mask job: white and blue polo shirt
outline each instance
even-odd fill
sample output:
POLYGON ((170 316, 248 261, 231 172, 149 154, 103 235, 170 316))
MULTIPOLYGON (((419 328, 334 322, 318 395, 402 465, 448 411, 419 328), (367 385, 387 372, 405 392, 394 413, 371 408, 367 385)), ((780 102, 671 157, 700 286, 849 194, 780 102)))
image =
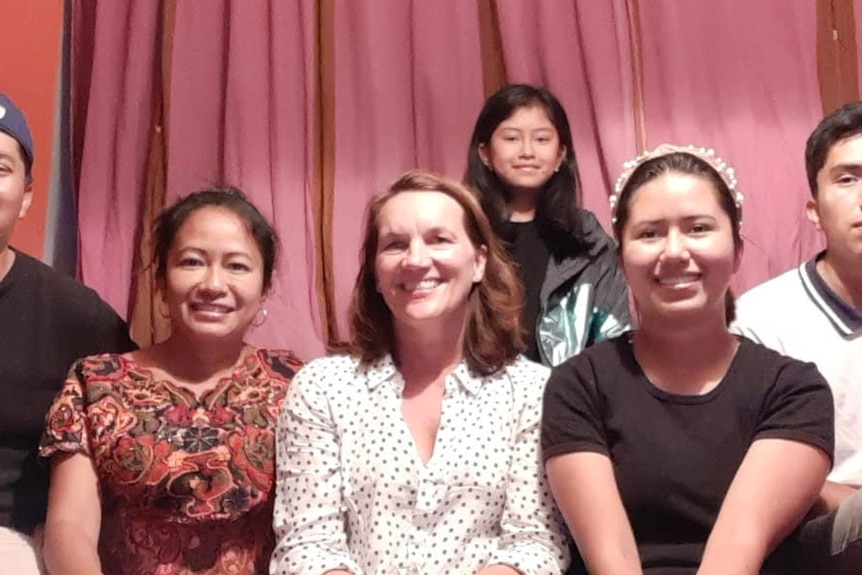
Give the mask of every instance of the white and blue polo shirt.
POLYGON ((813 259, 748 291, 740 297, 737 303, 737 318, 733 330, 781 353, 816 365, 831 387, 835 404, 835 463, 828 480, 862 487, 862 312, 840 298, 826 283, 816 269, 816 261, 823 256, 822 252, 813 259))

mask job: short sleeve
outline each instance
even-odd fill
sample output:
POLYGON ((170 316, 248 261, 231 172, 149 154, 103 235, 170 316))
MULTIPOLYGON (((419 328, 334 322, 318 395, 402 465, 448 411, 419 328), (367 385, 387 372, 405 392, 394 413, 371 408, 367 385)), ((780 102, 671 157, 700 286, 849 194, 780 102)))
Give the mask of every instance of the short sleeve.
POLYGON ((609 455, 595 372, 586 352, 570 359, 553 369, 544 392, 541 436, 542 456, 544 461, 561 454, 586 451, 609 455))
POLYGON ((783 362, 779 367, 774 383, 765 397, 760 420, 755 435, 756 439, 774 438, 790 440, 810 444, 823 450, 832 458, 834 449, 834 408, 831 392, 825 380, 813 364, 782 357, 783 362))
POLYGON ((85 400, 83 366, 85 360, 81 359, 72 366, 62 387, 48 411, 46 418, 46 426, 40 442, 40 456, 49 457, 57 452, 82 453, 90 456, 87 420, 85 408, 85 400))

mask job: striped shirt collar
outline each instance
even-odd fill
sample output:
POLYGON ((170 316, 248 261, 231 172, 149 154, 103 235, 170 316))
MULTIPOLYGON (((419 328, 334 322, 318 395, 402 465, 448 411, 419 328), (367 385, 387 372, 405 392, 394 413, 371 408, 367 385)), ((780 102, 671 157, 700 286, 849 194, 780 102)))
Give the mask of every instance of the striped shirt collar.
POLYGON ((804 263, 798 268, 799 276, 806 291, 812 300, 830 320, 839 331, 846 336, 862 333, 862 311, 856 309, 842 299, 826 282, 816 268, 816 263, 826 252, 822 252, 814 258, 804 263))

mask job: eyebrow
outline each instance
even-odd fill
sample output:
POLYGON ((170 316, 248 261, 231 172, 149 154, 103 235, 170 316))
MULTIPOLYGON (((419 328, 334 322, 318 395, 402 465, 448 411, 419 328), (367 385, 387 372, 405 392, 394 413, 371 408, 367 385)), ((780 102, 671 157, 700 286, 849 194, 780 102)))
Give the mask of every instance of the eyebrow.
POLYGON ((830 169, 830 173, 849 172, 859 173, 862 172, 862 164, 854 163, 843 163, 841 164, 837 164, 830 169))
MULTIPOLYGON (((192 246, 185 246, 187 247, 182 247, 176 252, 179 254, 190 252, 201 255, 208 254, 207 250, 198 247, 192 246)), ((239 256, 248 257, 253 259, 253 255, 247 252, 239 251, 234 251, 223 254, 225 256, 230 257, 239 256)))
POLYGON ((536 128, 532 130, 522 130, 521 128, 513 126, 508 126, 502 125, 498 128, 503 131, 508 130, 520 132, 524 131, 537 132, 547 132, 552 133, 556 131, 554 127, 552 126, 536 128))
MULTIPOLYGON (((707 214, 694 214, 692 215, 684 216, 680 219, 685 222, 701 219, 707 219, 717 221, 715 216, 707 214)), ((632 225, 634 226, 649 225, 657 225, 669 221, 666 217, 657 219, 638 221, 634 221, 632 225)))

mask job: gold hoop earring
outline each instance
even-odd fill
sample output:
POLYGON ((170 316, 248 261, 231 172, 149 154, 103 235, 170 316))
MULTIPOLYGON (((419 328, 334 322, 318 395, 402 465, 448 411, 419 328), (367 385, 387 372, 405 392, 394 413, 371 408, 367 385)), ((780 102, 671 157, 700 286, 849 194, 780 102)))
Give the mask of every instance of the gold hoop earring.
POLYGON ((267 319, 268 315, 268 310, 262 307, 258 312, 260 314, 261 318, 258 322, 257 313, 251 325, 254 327, 259 327, 265 323, 267 319))

